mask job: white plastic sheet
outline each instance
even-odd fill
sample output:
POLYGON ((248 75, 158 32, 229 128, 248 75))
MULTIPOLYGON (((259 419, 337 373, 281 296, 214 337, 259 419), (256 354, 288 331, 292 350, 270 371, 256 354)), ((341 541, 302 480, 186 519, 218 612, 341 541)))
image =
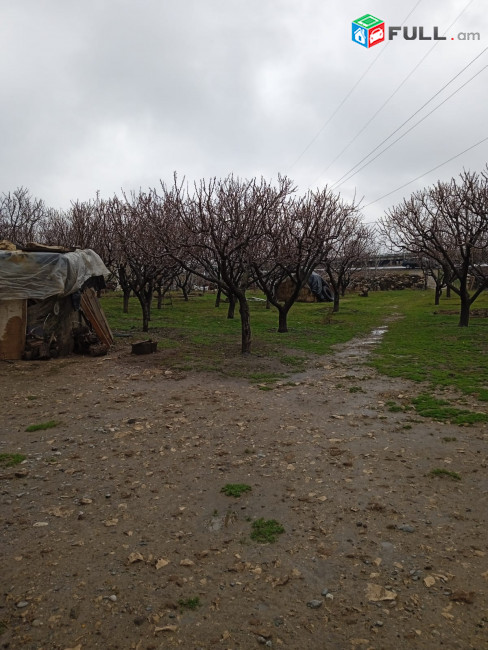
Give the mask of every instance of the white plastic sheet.
POLYGON ((109 272, 100 257, 93 250, 87 249, 66 253, 7 251, 0 251, 0 300, 35 299, 45 299, 54 295, 67 296, 79 290, 89 278, 100 276, 108 277, 109 272))

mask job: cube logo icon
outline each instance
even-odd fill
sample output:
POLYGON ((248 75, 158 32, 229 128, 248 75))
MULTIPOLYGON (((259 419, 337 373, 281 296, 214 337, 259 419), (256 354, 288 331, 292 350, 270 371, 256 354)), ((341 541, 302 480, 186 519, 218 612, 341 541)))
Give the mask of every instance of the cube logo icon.
POLYGON ((369 48, 382 42, 385 40, 385 26, 384 21, 370 14, 365 14, 365 15, 357 19, 352 22, 352 40, 358 44, 366 48, 369 48))

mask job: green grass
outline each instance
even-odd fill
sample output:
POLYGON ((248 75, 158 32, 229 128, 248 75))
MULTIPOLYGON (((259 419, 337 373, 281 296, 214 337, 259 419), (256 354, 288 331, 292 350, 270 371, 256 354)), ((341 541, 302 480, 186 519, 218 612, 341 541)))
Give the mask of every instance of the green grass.
POLYGON ((226 484, 221 490, 221 492, 228 496, 236 497, 240 497, 245 492, 251 491, 251 486, 244 484, 226 484))
POLYGON ((26 456, 21 454, 1 453, 0 456, 0 468, 11 467, 21 463, 25 460, 26 456))
MULTIPOLYGON (((472 317, 468 328, 458 328, 458 313, 449 314, 443 312, 452 311, 456 312, 459 307, 459 300, 454 296, 449 299, 443 298, 440 305, 436 307, 433 303, 433 291, 393 292, 397 297, 398 314, 402 317, 390 322, 381 344, 374 352, 370 363, 381 373, 391 376, 404 378, 419 382, 427 382, 433 387, 441 388, 453 387, 463 393, 473 395, 481 401, 488 401, 488 318, 472 317)), ((473 309, 488 307, 488 292, 484 292, 473 305, 473 309)))
POLYGON ((363 393, 365 392, 361 387, 357 386, 353 386, 349 388, 349 392, 352 393, 363 393))
POLYGON ((485 413, 475 412, 465 409, 459 409, 450 405, 449 401, 435 398, 429 395, 422 394, 412 401, 418 413, 423 417, 428 417, 438 421, 448 421, 454 424, 460 425, 470 425, 479 422, 488 422, 488 414, 485 413))
MULTIPOLYGON (((175 293, 171 305, 167 304, 160 310, 153 308, 150 333, 141 333, 141 312, 136 298, 130 301, 129 314, 122 314, 122 295, 117 293, 102 297, 102 304, 111 326, 116 331, 132 334, 132 338, 117 339, 119 345, 127 345, 133 340, 149 336, 158 342, 159 356, 164 367, 182 371, 206 371, 226 376, 243 377, 266 388, 305 369, 320 355, 331 354, 334 345, 367 335, 386 321, 388 328, 366 362, 383 374, 423 382, 440 389, 452 387, 481 401, 488 401, 488 318, 472 317, 468 328, 458 328, 458 297, 442 298, 439 307, 434 306, 434 291, 405 290, 384 292, 370 292, 368 299, 349 294, 342 300, 338 314, 331 314, 330 306, 322 303, 296 303, 288 314, 289 333, 277 333, 278 315, 274 308, 266 310, 265 302, 250 300, 252 336, 252 356, 240 355, 240 320, 237 312, 234 320, 227 319, 227 307, 224 302, 219 309, 214 306, 215 294, 192 296, 187 303, 175 293)), ((473 309, 486 309, 488 305, 488 291, 483 293, 473 305, 473 309)), ((263 297, 257 291, 249 296, 263 297)))
POLYGON ((283 526, 275 520, 265 520, 261 518, 252 523, 251 539, 260 543, 273 543, 277 540, 277 536, 285 532, 283 526))
POLYGON ((392 401, 385 402, 389 412, 402 412, 404 411, 404 407, 400 405, 393 401, 392 401))
POLYGON ((177 602, 182 609, 195 610, 202 605, 198 596, 195 597, 186 599, 181 599, 177 602))
POLYGON ((457 481, 461 480, 461 476, 459 473, 445 469, 446 468, 436 468, 432 470, 431 470, 430 474, 435 477, 447 477, 457 481))
POLYGON ((59 424, 59 422, 52 420, 47 422, 32 425, 28 426, 25 430, 27 432, 33 432, 41 430, 46 430, 55 427, 59 424))
MULTIPOLYGON (((314 356, 331 353, 335 344, 344 343, 356 336, 365 336, 374 328, 380 325, 396 299, 394 292, 374 295, 370 301, 352 295, 342 299, 340 312, 330 317, 330 307, 321 303, 296 303, 289 312, 288 321, 289 333, 277 333, 278 314, 275 308, 267 310, 264 302, 250 300, 252 336, 252 356, 240 355, 241 329, 238 311, 234 320, 227 319, 227 306, 224 302, 219 309, 214 307, 215 294, 192 296, 187 303, 174 293, 172 305, 166 305, 160 310, 153 307, 149 333, 145 334, 141 332, 141 312, 137 299, 131 298, 128 314, 122 314, 122 295, 116 292, 102 297, 102 305, 113 331, 132 334, 130 338, 116 338, 117 344, 127 346, 134 340, 149 336, 158 342, 158 348, 164 367, 182 371, 205 371, 227 376, 244 377, 257 384, 273 384, 305 369, 314 356)), ((263 297, 259 292, 250 292, 250 296, 263 297)))

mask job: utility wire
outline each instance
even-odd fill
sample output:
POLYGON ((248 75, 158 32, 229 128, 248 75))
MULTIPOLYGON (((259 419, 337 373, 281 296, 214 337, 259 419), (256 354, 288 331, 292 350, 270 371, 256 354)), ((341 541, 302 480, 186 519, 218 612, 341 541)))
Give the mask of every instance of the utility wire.
POLYGON ((406 187, 412 183, 422 178, 427 175, 452 161, 483 143, 488 141, 488 136, 483 139, 459 153, 438 165, 420 175, 404 184, 378 198, 364 206, 364 208, 368 207, 389 196, 406 187))
MULTIPOLYGON (((411 71, 388 97, 365 124, 358 130, 356 134, 319 175, 313 182, 312 185, 316 183, 318 179, 326 173, 329 169, 349 148, 369 125, 385 107, 422 64, 435 48, 442 41, 436 41, 433 45, 414 67, 411 71)), ((467 4, 454 20, 446 29, 443 34, 443 37, 459 19, 463 14, 467 10, 474 0, 470 0, 467 4)), ((396 131, 394 131, 387 139, 393 135, 396 131)), ((361 160, 358 165, 362 162, 361 160)))
POLYGON ((473 80, 486 69, 488 68, 488 64, 482 68, 463 84, 448 96, 440 103, 414 124, 406 131, 397 138, 386 147, 380 151, 372 158, 353 173, 340 182, 338 180, 332 187, 338 187, 349 180, 375 160, 389 149, 395 144, 409 133, 428 117, 473 80))
MULTIPOLYGON (((289 171, 295 166, 312 146, 332 120, 360 84, 366 77, 368 73, 385 51, 390 43, 389 40, 384 49, 383 47, 367 68, 364 74, 362 74, 353 86, 333 112, 312 138, 304 149, 290 166, 289 171)), ((415 10, 422 0, 418 0, 414 7, 405 18, 402 23, 402 26, 415 10)))
POLYGON ((336 181, 334 182, 332 186, 340 185, 346 177, 351 177, 350 174, 366 160, 371 156, 420 112, 428 105, 444 90, 450 85, 466 70, 479 58, 488 50, 488 47, 487 47, 475 57, 463 68, 443 86, 427 101, 409 117, 385 138, 347 172, 336 181))

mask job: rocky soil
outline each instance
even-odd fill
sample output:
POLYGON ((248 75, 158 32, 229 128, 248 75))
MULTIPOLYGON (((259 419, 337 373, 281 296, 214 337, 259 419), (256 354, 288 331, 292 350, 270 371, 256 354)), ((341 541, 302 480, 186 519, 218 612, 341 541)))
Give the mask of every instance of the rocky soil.
POLYGON ((364 362, 379 333, 317 360, 314 367, 269 391, 241 380, 169 371, 163 352, 136 358, 120 343, 106 359, 78 358, 0 364, 2 415, 0 454, 21 453, 27 457, 21 465, 0 468, 1 557, 0 648, 31 650, 152 649, 249 649, 263 647, 294 649, 387 650, 395 648, 480 650, 488 647, 488 494, 486 425, 459 427, 418 418, 413 411, 391 411, 392 403, 405 406, 425 387, 376 375, 364 362), (272 544, 251 539, 253 521, 274 519, 285 529, 272 544), (220 491, 227 484, 246 484, 252 488, 236 498, 220 491), (28 425, 55 421, 54 428, 27 432, 28 425), (447 474, 433 475, 435 468, 458 473, 460 481, 447 474))

